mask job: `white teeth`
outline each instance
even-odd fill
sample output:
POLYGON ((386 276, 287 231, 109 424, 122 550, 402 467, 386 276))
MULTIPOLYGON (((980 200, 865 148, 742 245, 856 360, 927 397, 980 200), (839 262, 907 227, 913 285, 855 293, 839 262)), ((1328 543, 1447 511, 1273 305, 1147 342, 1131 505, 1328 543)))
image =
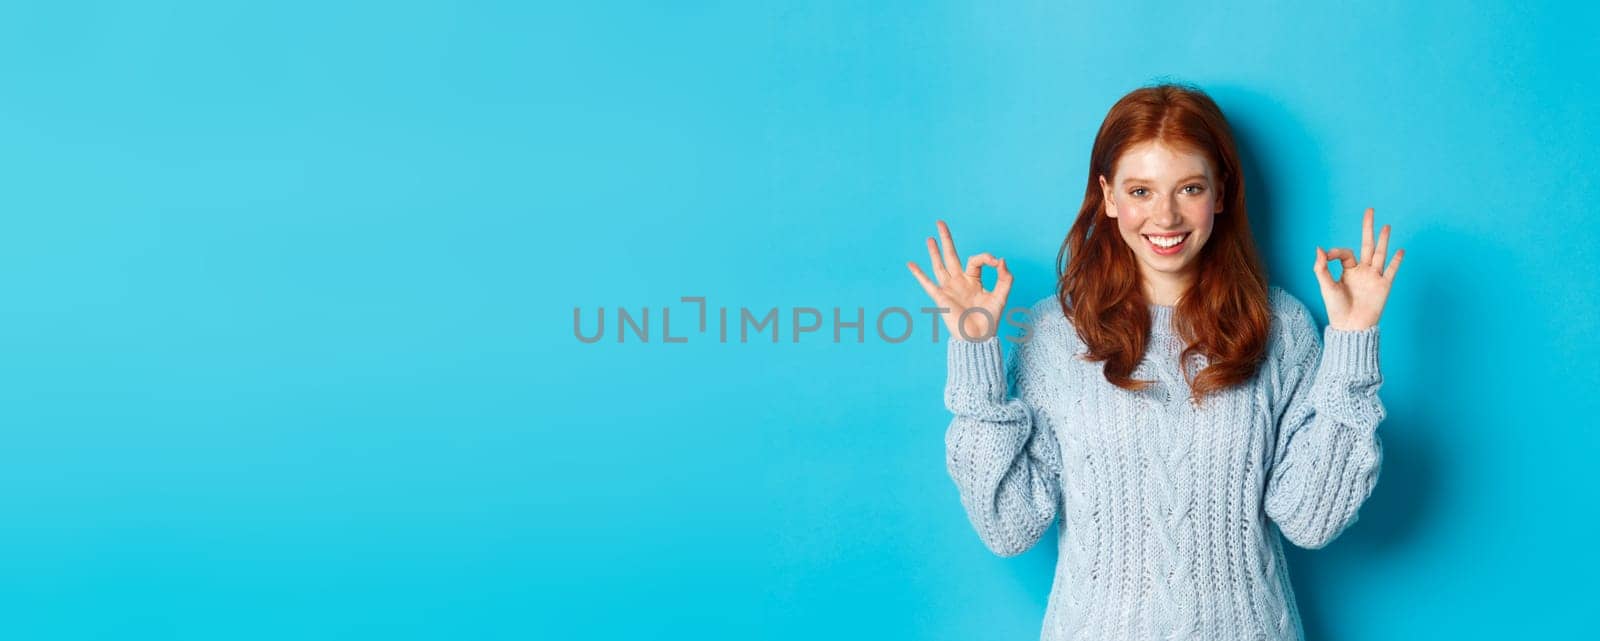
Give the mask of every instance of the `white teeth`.
POLYGON ((1187 237, 1188 233, 1181 234, 1183 235, 1168 237, 1144 236, 1152 242, 1152 243, 1165 248, 1169 248, 1177 245, 1184 241, 1187 237))

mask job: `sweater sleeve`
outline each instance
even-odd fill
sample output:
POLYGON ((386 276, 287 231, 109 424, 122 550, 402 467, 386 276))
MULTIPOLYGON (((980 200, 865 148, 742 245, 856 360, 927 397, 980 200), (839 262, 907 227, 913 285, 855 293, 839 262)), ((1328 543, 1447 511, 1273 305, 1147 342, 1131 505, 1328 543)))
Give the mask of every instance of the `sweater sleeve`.
POLYGON ((977 342, 954 336, 948 342, 948 373, 945 394, 946 407, 955 415, 945 434, 947 466, 968 517, 983 543, 998 556, 1016 556, 1033 547, 1056 518, 1060 493, 1061 456, 1052 426, 1036 409, 1037 365, 1031 361, 1029 342, 1016 343, 1008 368, 1003 361, 998 336, 977 342), (1015 383, 1018 397, 1008 397, 1008 378, 1015 383))
POLYGON ((1317 340, 1314 323, 1302 306, 1288 323, 1290 345, 1280 381, 1277 437, 1266 488, 1265 511, 1291 543, 1310 550, 1324 547, 1357 520, 1357 510, 1375 488, 1382 460, 1381 442, 1376 429, 1387 415, 1378 394, 1382 381, 1378 357, 1378 326, 1354 332, 1329 327, 1324 330, 1326 349, 1317 340))

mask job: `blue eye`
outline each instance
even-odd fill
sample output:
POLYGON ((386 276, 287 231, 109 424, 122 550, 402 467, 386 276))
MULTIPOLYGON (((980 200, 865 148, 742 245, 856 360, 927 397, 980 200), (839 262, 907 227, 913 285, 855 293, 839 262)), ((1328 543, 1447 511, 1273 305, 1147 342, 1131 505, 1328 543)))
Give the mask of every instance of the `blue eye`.
POLYGON ((1141 195, 1137 192, 1142 192, 1146 190, 1143 188, 1136 188, 1129 193, 1131 193, 1136 196, 1141 195))
POLYGON ((1192 187, 1195 191, 1189 193, 1198 193, 1204 190, 1204 186, 1197 184, 1192 184, 1185 187, 1187 189, 1192 187))

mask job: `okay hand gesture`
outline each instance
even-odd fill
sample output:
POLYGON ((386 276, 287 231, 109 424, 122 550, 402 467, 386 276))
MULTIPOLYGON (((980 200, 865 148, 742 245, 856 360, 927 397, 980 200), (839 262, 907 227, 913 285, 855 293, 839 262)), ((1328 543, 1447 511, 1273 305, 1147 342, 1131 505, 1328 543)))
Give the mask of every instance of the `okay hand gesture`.
POLYGON ((1365 209, 1361 250, 1359 258, 1349 248, 1334 248, 1324 252, 1321 246, 1317 246, 1317 259, 1314 265, 1331 328, 1349 331, 1359 331, 1375 326, 1379 320, 1394 279, 1405 253, 1403 248, 1397 251, 1392 261, 1387 261, 1387 248, 1390 226, 1384 225, 1375 246, 1373 240, 1373 208, 1365 209), (1339 280, 1334 280, 1328 269, 1328 262, 1335 259, 1340 260, 1343 270, 1339 280))
POLYGON ((932 237, 927 238, 926 243, 937 284, 931 282, 914 261, 908 261, 907 266, 937 306, 946 309, 941 315, 953 335, 971 341, 983 341, 993 334, 998 326, 1013 279, 1003 259, 997 259, 987 252, 969 256, 964 271, 947 225, 941 219, 937 224, 943 244, 942 254, 932 237), (983 265, 992 265, 999 271, 994 291, 984 291, 981 276, 983 265))

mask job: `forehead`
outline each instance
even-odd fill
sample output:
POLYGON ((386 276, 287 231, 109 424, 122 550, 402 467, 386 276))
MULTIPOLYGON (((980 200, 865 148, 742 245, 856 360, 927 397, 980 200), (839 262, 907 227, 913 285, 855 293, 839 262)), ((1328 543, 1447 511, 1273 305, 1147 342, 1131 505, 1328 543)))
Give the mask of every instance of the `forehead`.
POLYGON ((1147 141, 1130 147, 1119 157, 1115 171, 1118 182, 1130 180, 1175 180, 1194 175, 1212 176, 1209 160, 1203 154, 1183 147, 1175 146, 1159 141, 1147 141))

